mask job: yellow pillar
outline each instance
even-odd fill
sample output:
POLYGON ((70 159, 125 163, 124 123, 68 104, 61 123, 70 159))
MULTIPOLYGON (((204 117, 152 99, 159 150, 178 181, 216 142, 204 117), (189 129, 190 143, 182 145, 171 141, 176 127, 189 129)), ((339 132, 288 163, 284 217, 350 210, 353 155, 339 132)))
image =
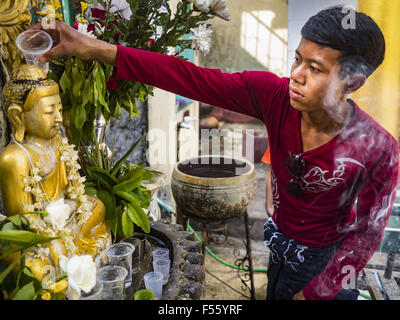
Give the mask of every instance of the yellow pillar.
POLYGON ((400 92, 400 0, 358 0, 358 10, 370 16, 378 25, 381 29, 385 37, 386 43, 386 50, 385 59, 383 63, 368 79, 365 85, 352 96, 360 107, 370 115, 398 140, 399 134, 400 92))

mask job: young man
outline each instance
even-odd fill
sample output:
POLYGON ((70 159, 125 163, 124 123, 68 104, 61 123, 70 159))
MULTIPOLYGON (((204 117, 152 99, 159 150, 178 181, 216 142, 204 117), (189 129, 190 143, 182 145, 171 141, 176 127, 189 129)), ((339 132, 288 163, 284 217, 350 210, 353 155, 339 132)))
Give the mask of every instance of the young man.
POLYGON ((174 57, 105 43, 82 35, 64 24, 57 24, 57 30, 49 30, 57 45, 43 57, 43 62, 64 55, 73 55, 85 59, 98 59, 115 66, 117 78, 139 81, 193 99, 258 118, 266 124, 271 145, 271 171, 274 194, 274 215, 264 225, 265 242, 270 248, 270 264, 268 270, 268 299, 356 299, 358 292, 342 288, 363 268, 379 246, 394 201, 397 183, 399 154, 397 141, 347 97, 362 86, 370 75, 384 60, 385 40, 379 28, 371 18, 361 13, 356 13, 356 29, 346 29, 342 27, 343 14, 340 6, 323 11, 310 18, 302 30, 302 39, 298 47, 289 78, 281 78, 269 72, 251 71, 229 74, 216 69, 202 68, 174 57))

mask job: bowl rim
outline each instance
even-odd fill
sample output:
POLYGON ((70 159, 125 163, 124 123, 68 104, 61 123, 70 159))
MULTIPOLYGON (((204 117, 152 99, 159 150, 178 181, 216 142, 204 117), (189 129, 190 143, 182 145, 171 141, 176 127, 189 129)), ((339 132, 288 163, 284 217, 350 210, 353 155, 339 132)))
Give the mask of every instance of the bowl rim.
POLYGON ((185 183, 190 184, 197 186, 215 187, 224 186, 231 186, 237 187, 237 185, 243 184, 252 180, 255 176, 255 165, 248 160, 244 158, 237 158, 228 156, 220 155, 202 155, 177 162, 174 167, 171 180, 175 179, 185 183), (191 160, 204 158, 217 157, 217 156, 221 158, 228 158, 234 161, 244 162, 251 167, 245 174, 233 177, 222 177, 218 178, 200 177, 190 175, 183 172, 178 169, 178 166, 185 162, 190 162, 191 160))

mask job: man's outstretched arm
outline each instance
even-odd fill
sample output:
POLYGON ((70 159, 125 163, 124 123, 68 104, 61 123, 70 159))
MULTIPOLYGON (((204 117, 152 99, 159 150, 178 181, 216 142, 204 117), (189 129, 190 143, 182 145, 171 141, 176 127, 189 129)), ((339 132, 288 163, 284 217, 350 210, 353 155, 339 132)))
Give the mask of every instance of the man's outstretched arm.
POLYGON ((42 63, 44 63, 55 59, 61 56, 75 56, 80 58, 83 60, 99 60, 111 65, 116 66, 117 64, 117 46, 100 40, 91 38, 79 32, 63 22, 57 22, 55 30, 50 28, 46 29, 43 28, 42 23, 38 23, 31 27, 32 29, 45 31, 50 34, 53 40, 54 44, 53 48, 43 55, 40 59, 42 63))
POLYGON ((140 82, 198 101, 248 115, 263 121, 268 118, 267 114, 270 106, 276 108, 280 103, 275 100, 277 96, 288 94, 283 79, 269 72, 263 71, 248 71, 233 73, 225 73, 218 69, 202 68, 190 62, 169 55, 117 45, 113 45, 99 40, 90 38, 64 23, 56 22, 56 29, 43 29, 41 23, 32 26, 33 29, 42 29, 52 36, 54 43, 53 48, 41 57, 43 63, 62 56, 75 56, 85 60, 98 60, 116 67, 116 78, 140 82))

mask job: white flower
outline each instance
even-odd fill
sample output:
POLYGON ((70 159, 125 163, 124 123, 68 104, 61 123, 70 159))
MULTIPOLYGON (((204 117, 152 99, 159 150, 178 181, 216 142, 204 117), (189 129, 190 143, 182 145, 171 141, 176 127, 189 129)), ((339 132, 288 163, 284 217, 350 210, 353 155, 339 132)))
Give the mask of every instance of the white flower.
POLYGON ((198 28, 197 29, 191 28, 192 33, 193 33, 190 37, 190 39, 194 41, 192 41, 192 49, 195 49, 200 51, 206 54, 209 52, 210 48, 210 40, 211 42, 210 36, 213 31, 209 28, 208 28, 206 24, 200 24, 198 28))
POLYGON ((227 5, 225 0, 212 0, 211 9, 213 14, 227 21, 230 21, 231 19, 230 13, 227 5))
POLYGON ((82 23, 78 23, 78 32, 79 32, 88 36, 95 39, 97 38, 96 35, 93 34, 93 31, 90 31, 90 32, 86 29, 88 28, 88 24, 82 23))
POLYGON ((49 248, 39 247, 39 248, 36 254, 35 255, 36 258, 39 258, 43 260, 49 256, 50 250, 49 248))
POLYGON ((194 4, 195 8, 203 12, 210 12, 211 0, 192 0, 188 2, 190 2, 194 4))
POLYGON ((194 7, 203 12, 212 14, 221 18, 228 21, 231 19, 229 10, 225 0, 187 0, 195 5, 194 6, 194 7))
POLYGON ((88 294, 96 284, 96 266, 91 256, 89 255, 74 255, 69 259, 63 256, 60 260, 60 266, 64 272, 66 272, 68 276, 68 282, 67 297, 71 300, 75 300, 79 299, 82 290, 88 294))
POLYGON ((64 226, 71 212, 71 208, 68 204, 64 203, 64 198, 61 198, 61 199, 50 202, 50 203, 46 208, 47 213, 48 211, 48 215, 44 217, 44 220, 55 228, 59 230, 61 230, 64 226))
POLYGON ((0 214, 0 223, 7 219, 7 216, 0 214))
POLYGON ((62 143, 63 144, 68 144, 68 138, 64 137, 64 139, 63 137, 61 141, 62 143))
POLYGON ((40 182, 42 179, 42 177, 38 175, 36 175, 33 177, 33 181, 36 182, 40 182))

